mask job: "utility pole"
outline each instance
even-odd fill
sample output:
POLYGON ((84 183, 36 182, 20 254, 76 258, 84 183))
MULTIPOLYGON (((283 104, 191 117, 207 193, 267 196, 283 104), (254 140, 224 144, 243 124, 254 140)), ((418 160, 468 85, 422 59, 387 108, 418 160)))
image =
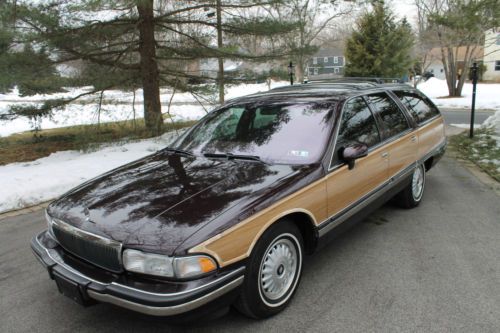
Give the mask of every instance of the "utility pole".
MULTIPOLYGON (((219 54, 218 59, 218 72, 217 79, 219 90, 219 103, 222 104, 224 103, 224 62, 223 64, 224 59, 219 54)), ((222 29, 222 21, 221 0, 216 0, 216 8, 217 30, 217 44, 219 51, 223 48, 222 29)))

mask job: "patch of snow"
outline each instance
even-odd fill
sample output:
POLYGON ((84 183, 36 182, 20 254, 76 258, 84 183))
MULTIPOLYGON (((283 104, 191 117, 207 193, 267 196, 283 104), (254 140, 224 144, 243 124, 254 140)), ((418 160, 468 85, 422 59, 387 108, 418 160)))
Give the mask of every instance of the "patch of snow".
MULTIPOLYGON (((430 78, 430 79, 417 85, 419 90, 420 90, 432 100, 438 107, 461 108, 470 108, 472 101, 472 84, 467 82, 464 85, 462 92, 462 97, 454 98, 439 98, 448 96, 448 92, 446 80, 442 80, 435 78, 430 78)), ((478 83, 477 87, 476 102, 476 109, 500 109, 500 98, 499 94, 500 90, 500 84, 494 84, 478 83)))
MULTIPOLYGON (((468 129, 470 128, 470 124, 450 124, 450 126, 451 126, 464 129, 468 129)), ((483 125, 479 124, 474 124, 474 128, 479 128, 483 125)))
POLYGON ((495 130, 495 132, 500 133, 500 110, 498 111, 497 111, 491 116, 490 116, 484 121, 483 126, 485 127, 494 128, 495 130))
MULTIPOLYGON (((99 93, 82 97, 75 103, 69 105, 60 110, 55 110, 50 118, 46 117, 42 119, 41 129, 49 129, 75 125, 92 124, 97 123, 98 113, 99 93)), ((133 113, 132 102, 134 98, 132 91, 109 90, 104 92, 100 117, 100 122, 108 122, 133 119, 133 113)), ((49 95, 42 94, 24 97, 19 96, 19 92, 16 88, 8 94, 0 94, 0 114, 7 113, 10 106, 15 105, 38 105, 49 99, 58 98, 69 98, 85 93, 91 92, 93 88, 88 86, 76 88, 65 88, 66 92, 57 93, 49 95)), ((202 105, 189 93, 175 93, 172 102, 170 113, 175 121, 186 120, 196 120, 202 117, 215 106, 208 103, 202 105)), ((12 134, 32 130, 30 120, 24 117, 19 117, 13 120, 0 120, 0 136, 7 136, 12 134)), ((260 84, 244 84, 226 87, 226 99, 230 99, 268 90, 267 83, 260 84)), ((173 90, 162 88, 160 92, 160 98, 162 105, 162 111, 166 114, 173 90)), ((136 90, 135 107, 136 117, 141 118, 143 114, 143 106, 142 89, 136 90)), ((287 85, 285 81, 271 82, 271 88, 287 85)))
POLYGON ((15 163, 0 166, 0 173, 2 181, 0 188, 0 213, 11 210, 33 205, 53 199, 85 181, 129 162, 139 159, 167 146, 176 138, 176 132, 169 132, 160 137, 128 143, 109 146, 104 147, 98 151, 87 153, 76 151, 66 151, 58 152, 32 162, 15 163))

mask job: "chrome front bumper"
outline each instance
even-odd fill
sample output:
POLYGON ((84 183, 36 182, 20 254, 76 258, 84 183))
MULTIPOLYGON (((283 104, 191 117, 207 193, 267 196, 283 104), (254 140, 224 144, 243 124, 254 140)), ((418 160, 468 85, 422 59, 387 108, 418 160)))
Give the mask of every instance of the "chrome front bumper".
POLYGON ((231 292, 236 292, 238 287, 243 283, 244 266, 241 266, 214 276, 194 281, 181 282, 134 280, 130 278, 111 273, 105 273, 99 268, 87 268, 85 272, 79 269, 67 258, 61 248, 44 230, 32 239, 31 247, 36 257, 43 266, 48 270, 49 276, 57 281, 63 280, 74 286, 80 294, 81 304, 86 305, 95 301, 109 303, 134 311, 153 316, 173 316, 193 311, 209 303, 215 302, 231 292), (94 272, 103 274, 88 274, 94 272), (172 289, 167 292, 161 290, 172 289))

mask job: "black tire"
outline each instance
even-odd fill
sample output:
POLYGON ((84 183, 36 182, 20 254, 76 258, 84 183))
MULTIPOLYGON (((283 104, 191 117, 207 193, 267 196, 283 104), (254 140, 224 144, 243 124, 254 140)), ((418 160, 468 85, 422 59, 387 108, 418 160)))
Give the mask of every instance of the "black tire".
MULTIPOLYGON (((299 284, 302 270, 303 257, 304 249, 302 236, 298 228, 291 221, 283 220, 270 227, 261 237, 256 244, 249 258, 240 296, 234 305, 240 312, 249 317, 258 319, 262 318, 266 318, 281 312, 290 302, 299 284), (272 291, 264 287, 266 283, 271 283, 263 280, 263 278, 273 280, 271 284, 274 287, 274 281, 284 281, 285 286, 280 291, 287 291, 280 297, 280 293, 276 293, 277 299, 268 298, 267 295, 272 295, 272 291), (282 259, 282 264, 280 260, 270 260, 288 250, 289 256, 276 257, 282 259), (294 249, 296 260, 292 260, 294 249), (292 269, 291 262, 297 263, 292 269), (292 277, 288 276, 292 271, 294 272, 292 277), (276 270, 270 268, 276 266, 276 270)), ((281 286, 277 282, 276 286, 281 286)))
POLYGON ((401 192, 397 194, 395 198, 398 205, 403 208, 410 209, 418 206, 422 200, 425 188, 426 175, 425 166, 422 164, 415 169, 412 175, 410 182, 401 192), (421 174, 421 190, 416 194, 414 190, 417 174, 421 174))

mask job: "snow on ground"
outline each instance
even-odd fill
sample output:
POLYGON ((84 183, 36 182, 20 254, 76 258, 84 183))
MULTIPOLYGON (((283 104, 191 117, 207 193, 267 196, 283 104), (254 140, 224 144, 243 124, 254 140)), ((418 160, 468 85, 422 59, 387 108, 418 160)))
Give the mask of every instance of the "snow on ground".
MULTIPOLYGON (((463 129, 470 129, 470 124, 457 124, 453 123, 449 125, 451 126, 463 129)), ((480 128, 484 125, 480 124, 474 124, 474 127, 475 129, 480 128)))
POLYGON ((176 132, 170 132, 158 138, 142 140, 136 142, 106 146, 97 151, 89 153, 74 151, 65 151, 54 153, 47 157, 26 163, 16 163, 0 166, 1 183, 0 190, 0 213, 7 211, 37 204, 57 197, 74 187, 109 170, 145 156, 167 146, 176 136, 176 132))
MULTIPOLYGON (((446 80, 442 80, 435 78, 430 78, 430 79, 418 85, 418 89, 428 96, 438 107, 453 108, 470 108, 472 103, 472 83, 465 83, 462 92, 463 97, 455 98, 439 98, 448 96, 448 92, 446 80)), ((478 83, 476 97, 476 109, 500 109, 500 84, 478 83)))
MULTIPOLYGON (((98 123, 98 110, 99 94, 94 94, 81 97, 78 102, 67 106, 62 110, 54 111, 52 116, 41 119, 41 128, 46 129, 77 125, 98 123)), ((108 122, 133 119, 134 115, 132 104, 134 97, 132 91, 109 90, 104 93, 100 115, 100 122, 108 122)), ((67 92, 45 95, 38 95, 23 97, 19 96, 17 89, 7 94, 0 94, 0 114, 7 113, 11 105, 39 104, 46 100, 56 98, 68 98, 91 91, 93 87, 81 87, 79 88, 66 88, 67 92)), ((176 93, 173 98, 170 112, 174 120, 195 120, 200 118, 214 107, 207 102, 201 106, 191 93, 176 93)), ((32 130, 32 126, 28 118, 22 117, 12 120, 0 120, 0 136, 7 136, 15 133, 32 130)), ((226 99, 230 99, 250 94, 268 90, 267 84, 244 84, 227 87, 226 99)), ((136 93, 134 106, 136 117, 141 118, 143 113, 143 105, 142 90, 138 89, 136 93)), ((162 88, 160 97, 164 112, 166 112, 171 98, 172 90, 162 88)), ((271 88, 282 86, 288 82, 271 82, 271 88)))

